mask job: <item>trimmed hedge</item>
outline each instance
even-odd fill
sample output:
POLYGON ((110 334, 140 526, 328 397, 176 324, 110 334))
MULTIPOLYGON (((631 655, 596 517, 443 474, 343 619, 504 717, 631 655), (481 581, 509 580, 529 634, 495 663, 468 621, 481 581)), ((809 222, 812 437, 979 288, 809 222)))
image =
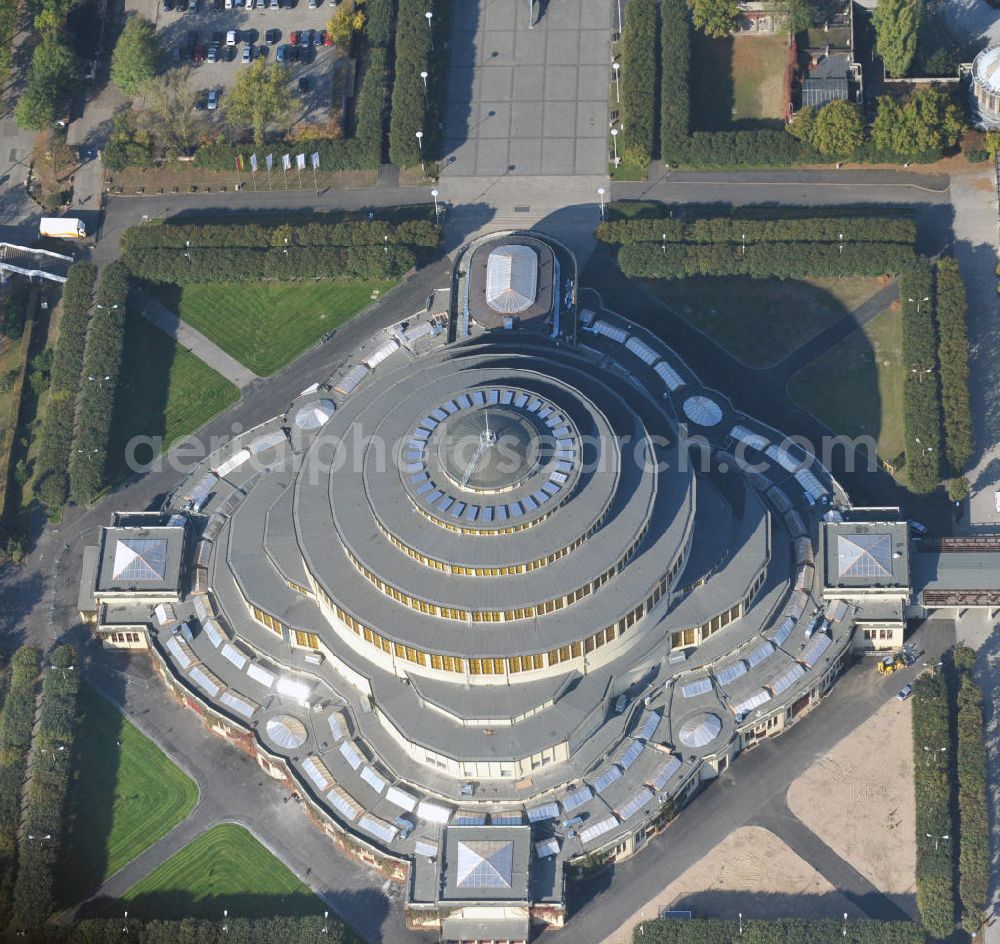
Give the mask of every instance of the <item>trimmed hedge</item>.
MULTIPOLYGON (((191 918, 180 921, 153 921, 143 924, 130 918, 125 922, 121 917, 85 920, 70 926, 50 924, 28 931, 29 944, 121 944, 126 941, 142 944, 260 944, 316 944, 321 941, 325 944, 363 944, 357 934, 339 919, 332 916, 324 922, 324 917, 305 917, 280 917, 261 919, 228 918, 227 931, 222 930, 222 922, 191 918), (128 928, 127 934, 123 933, 123 926, 128 928)), ((912 944, 908 939, 898 944, 912 944)))
POLYGON ((904 370, 904 398, 903 403, 907 477, 910 490, 919 493, 929 493, 940 481, 941 431, 938 377, 936 369, 936 341, 935 336, 932 276, 929 262, 922 258, 903 275, 899 282, 902 311, 902 339, 904 370))
POLYGON ((694 132, 689 139, 684 160, 685 164, 701 167, 757 166, 784 166, 807 162, 811 163, 830 162, 784 130, 761 130, 757 131, 738 131, 694 132))
MULTIPOLYGON (((957 757, 959 829, 959 893, 963 909, 963 924, 970 933, 980 929, 989 895, 989 866, 990 858, 989 821, 986 788, 986 758, 981 694, 968 671, 961 671, 957 701, 957 757)), ((970 666, 976 656, 971 650, 965 650, 970 666)), ((956 648, 956 664, 959 660, 960 650, 956 648)))
POLYGON ((646 167, 652 159, 657 76, 656 69, 657 7, 655 0, 629 0, 625 8, 620 84, 621 94, 620 113, 623 130, 618 143, 618 157, 626 163, 646 167))
POLYGON ((373 167, 382 163, 385 142, 388 95, 389 74, 386 49, 377 47, 370 50, 360 92, 356 100, 356 121, 355 140, 359 149, 364 153, 366 162, 370 162, 373 167))
POLYGON ((912 699, 912 728, 915 763, 916 861, 916 899, 925 928, 933 937, 946 938, 953 932, 955 907, 953 872, 953 852, 951 840, 931 839, 926 837, 954 836, 955 832, 951 817, 949 768, 954 764, 950 739, 948 695, 943 674, 939 673, 931 676, 922 676, 915 681, 912 699))
POLYGON ((16 652, 13 658, 9 685, 0 726, 0 927, 6 927, 9 922, 17 854, 17 833, 20 819, 21 799, 34 717, 36 684, 39 670, 39 650, 30 646, 24 646, 16 652))
POLYGON ((686 154, 690 125, 690 100, 689 73, 691 53, 689 8, 685 0, 662 0, 660 37, 661 49, 661 118, 660 131, 661 159, 668 164, 682 161, 686 154))
POLYGON ((918 924, 910 922, 848 921, 845 931, 842 921, 829 919, 813 921, 798 919, 786 919, 767 921, 746 919, 742 921, 742 935, 740 921, 709 919, 679 920, 662 918, 644 922, 635 928, 632 939, 637 944, 846 944, 925 944, 927 937, 918 924))
POLYGON ((618 255, 619 266, 625 275, 634 277, 677 279, 700 275, 793 278, 860 275, 871 276, 899 273, 914 264, 914 251, 907 244, 870 242, 866 243, 775 243, 748 244, 744 250, 740 244, 687 244, 635 243, 622 246, 618 255))
POLYGON ((396 244, 435 248, 441 241, 441 228, 428 221, 410 220, 395 224, 382 221, 361 221, 334 223, 310 223, 293 227, 287 225, 267 226, 259 224, 218 225, 212 224, 146 224, 128 229, 122 235, 120 244, 123 255, 138 249, 151 248, 184 249, 189 242, 192 249, 215 247, 228 249, 243 248, 256 249, 294 247, 338 247, 383 246, 386 236, 390 245, 396 244))
POLYGON ((953 258, 941 258, 937 264, 936 309, 938 336, 938 358, 940 367, 941 399, 946 456, 951 476, 958 476, 962 474, 972 454, 972 422, 970 409, 968 383, 969 373, 969 353, 967 329, 967 307, 965 289, 957 263, 953 258))
POLYGON ((123 261, 135 276, 148 281, 180 284, 272 279, 284 281, 294 279, 330 279, 340 277, 364 279, 399 279, 416 264, 416 255, 410 247, 397 245, 386 246, 328 247, 293 247, 288 249, 214 248, 193 248, 189 251, 142 248, 132 250, 123 255, 123 261))
POLYGON ((39 925, 47 921, 52 911, 56 870, 59 866, 65 829, 66 809, 73 769, 73 746, 77 728, 79 676, 76 648, 70 644, 54 649, 50 657, 51 667, 45 676, 42 688, 42 707, 36 732, 26 820, 26 832, 39 838, 23 843, 19 851, 17 880, 14 889, 13 902, 14 924, 21 928, 39 925))
POLYGON ((389 156, 392 163, 399 166, 414 166, 439 159, 441 146, 440 121, 445 82, 443 58, 447 40, 448 3, 429 0, 399 0, 396 24, 394 69, 389 130, 389 156), (426 90, 420 74, 424 70, 430 74, 426 90), (416 137, 417 130, 423 132, 422 149, 416 137), (433 14, 430 29, 425 16, 426 11, 433 14), (440 54, 436 60, 432 55, 432 28, 434 49, 440 54))
POLYGON ((43 426, 38 465, 37 494, 51 511, 61 507, 67 499, 69 489, 68 470, 72 448, 76 398, 79 392, 85 345, 96 274, 96 267, 87 261, 71 265, 64 288, 58 340, 55 347, 49 393, 49 406, 43 426))
POLYGON ((252 144, 233 145, 223 141, 217 141, 202 145, 195 153, 192 164, 197 167, 217 171, 234 171, 237 156, 242 156, 248 165, 249 155, 256 150, 262 168, 266 153, 274 154, 274 168, 272 173, 281 174, 281 156, 286 153, 292 156, 294 169, 294 155, 301 153, 311 154, 317 151, 320 155, 320 168, 325 171, 332 171, 373 168, 377 166, 377 160, 372 160, 373 155, 367 153, 358 138, 341 139, 322 139, 291 143, 276 142, 261 149, 254 148, 252 144))
POLYGON ((742 243, 744 235, 749 249, 752 243, 811 242, 839 243, 840 234, 844 236, 845 250, 848 243, 871 242, 914 244, 916 239, 916 226, 912 220, 886 217, 819 217, 799 219, 751 219, 743 220, 719 217, 682 221, 676 218, 664 217, 660 219, 636 219, 607 221, 599 225, 596 236, 603 242, 623 244, 660 241, 698 243, 742 243))
POLYGON ((364 36, 370 47, 378 47, 387 48, 391 46, 394 38, 396 9, 395 0, 367 0, 365 7, 366 20, 364 28, 364 36))
POLYGON ((115 397, 124 346, 126 307, 129 286, 128 269, 121 261, 109 264, 102 271, 96 294, 97 307, 91 321, 85 349, 81 388, 78 400, 73 447, 69 469, 71 496, 79 504, 90 501, 104 485, 115 397))

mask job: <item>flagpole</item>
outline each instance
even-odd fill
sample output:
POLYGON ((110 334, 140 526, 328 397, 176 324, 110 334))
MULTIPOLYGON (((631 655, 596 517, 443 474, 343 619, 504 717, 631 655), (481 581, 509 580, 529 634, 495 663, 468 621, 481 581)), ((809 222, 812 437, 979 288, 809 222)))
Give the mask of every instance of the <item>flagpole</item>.
POLYGON ((300 190, 302 189, 301 178, 301 171, 298 167, 298 164, 296 164, 296 167, 299 185, 300 190))
POLYGON ((284 189, 287 190, 287 171, 283 161, 282 165, 284 181, 284 189))
POLYGON ((314 186, 317 192, 317 195, 319 195, 319 190, 317 180, 317 173, 315 163, 313 164, 314 182, 314 186))
POLYGON ((269 190, 273 190, 271 179, 271 170, 269 165, 267 168, 267 175, 269 187, 269 190))
POLYGON ((255 172, 253 168, 253 165, 251 164, 252 183, 253 185, 254 192, 258 191, 257 190, 255 180, 255 172))

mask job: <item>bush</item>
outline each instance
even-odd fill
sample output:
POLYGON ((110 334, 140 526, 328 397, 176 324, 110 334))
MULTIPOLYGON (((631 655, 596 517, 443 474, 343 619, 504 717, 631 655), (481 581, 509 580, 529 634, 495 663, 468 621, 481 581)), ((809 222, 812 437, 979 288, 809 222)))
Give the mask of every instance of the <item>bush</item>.
MULTIPOLYGON (((281 158, 284 153, 295 154, 301 152, 320 153, 320 168, 327 171, 373 168, 378 164, 372 161, 372 155, 366 153, 357 138, 345 139, 325 139, 311 140, 304 144, 294 144, 286 142, 277 142, 269 148, 274 157, 274 173, 281 173, 281 158)), ((210 170, 223 171, 233 171, 237 157, 242 156, 246 161, 254 147, 246 145, 231 145, 221 140, 201 145, 195 153, 193 160, 194 166, 210 170)), ((258 151, 258 156, 263 166, 263 157, 258 151)))
POLYGON ((690 45, 690 22, 688 8, 685 0, 662 0, 660 37, 661 47, 661 128, 661 157, 664 162, 673 163, 679 162, 685 158, 690 124, 690 91, 689 87, 690 45))
POLYGON ((87 330, 96 271, 94 264, 82 262, 71 265, 63 291, 62 315, 50 378, 50 403, 43 426, 38 465, 38 496, 51 512, 62 506, 68 495, 68 471, 72 447, 76 398, 79 391, 87 330))
POLYGON ((6 927, 9 922, 17 851, 17 833, 20 820, 21 799, 35 710, 35 690, 39 667, 39 651, 34 647, 24 646, 13 656, 11 674, 0 727, 0 925, 6 927))
POLYGON ((4 313, 3 328, 5 337, 13 342, 21 339, 27 318, 30 295, 30 282, 22 277, 14 280, 11 290, 4 307, 4 313))
POLYGON ((113 262, 103 269, 96 293, 96 309, 90 324, 85 347, 81 388, 78 399, 73 446, 69 468, 70 491, 74 500, 79 503, 90 501, 104 485, 115 397, 123 350, 127 298, 129 285, 128 270, 122 262, 113 262))
POLYGON ((386 49, 377 47, 370 50, 367 66, 359 94, 356 101, 356 149, 363 154, 365 163, 374 167, 382 163, 384 150, 389 78, 386 49))
POLYGON ((969 675, 976 654, 963 646, 955 649, 956 666, 961 671, 957 701, 957 757, 959 828, 959 892, 963 910, 963 925, 971 932, 980 930, 989 892, 989 863, 990 859, 989 820, 986 792, 986 763, 981 693, 969 675))
POLYGON ((912 699, 912 727, 915 764, 916 840, 917 851, 916 874, 916 898, 924 926, 931 935, 941 938, 949 937, 953 929, 955 908, 951 841, 926 837, 955 836, 951 815, 949 769, 953 764, 949 726, 948 696, 943 675, 939 673, 932 676, 922 676, 915 681, 912 699))
POLYGON ((821 162, 823 158, 802 142, 783 130, 695 132, 688 141, 685 164, 701 167, 758 166, 783 166, 806 162, 821 162))
POLYGON ((619 265, 623 273, 631 277, 676 279, 699 275, 795 278, 858 275, 873 276, 899 273, 914 263, 913 249, 906 244, 869 242, 837 244, 827 243, 764 243, 742 246, 734 243, 686 244, 635 243, 624 245, 619 251, 619 265))
POLYGON ((367 18, 364 30, 365 37, 370 47, 388 48, 392 45, 395 28, 395 0, 369 0, 365 5, 367 18))
POLYGON ((682 223, 679 219, 664 217, 659 219, 633 219, 608 221, 600 224, 597 231, 598 239, 604 242, 621 244, 661 241, 699 243, 742 243, 745 237, 746 244, 774 242, 824 242, 839 243, 842 234, 845 244, 860 242, 892 242, 913 245, 916 238, 916 226, 911 219, 884 217, 820 217, 796 219, 734 219, 730 217, 716 217, 688 220, 682 223))
POLYGON ((20 927, 38 926, 48 920, 52 910, 55 872, 59 864, 65 829, 66 810, 73 764, 73 748, 78 719, 77 704, 79 674, 76 649, 70 644, 54 649, 50 657, 52 668, 46 673, 42 688, 42 705, 35 737, 31 783, 29 789, 25 828, 30 835, 52 837, 44 841, 29 841, 19 850, 17 879, 14 889, 13 907, 15 924, 20 927))
POLYGON ((678 920, 661 918, 644 922, 633 931, 634 944, 846 944, 925 944, 926 936, 918 924, 907 922, 850 921, 845 928, 839 920, 815 920, 787 919, 767 921, 745 919, 741 922, 715 919, 678 920))
POLYGON ((946 455, 951 475, 961 475, 972 453, 972 424, 968 391, 969 361, 966 294, 958 266, 954 258, 941 258, 937 265, 936 310, 938 334, 938 355, 941 379, 941 401, 946 455))
POLYGON ((654 121, 653 111, 656 98, 656 62, 657 6, 654 0, 631 0, 625 7, 620 84, 621 93, 620 116, 624 128, 619 141, 619 156, 625 163, 646 167, 652 158, 654 121))
POLYGON ((938 376, 936 369, 936 344, 933 317, 932 281, 930 265, 926 260, 921 260, 907 271, 900 280, 900 292, 902 308, 903 360, 905 369, 903 406, 907 473, 909 486, 915 493, 931 492, 940 480, 941 445, 938 376))

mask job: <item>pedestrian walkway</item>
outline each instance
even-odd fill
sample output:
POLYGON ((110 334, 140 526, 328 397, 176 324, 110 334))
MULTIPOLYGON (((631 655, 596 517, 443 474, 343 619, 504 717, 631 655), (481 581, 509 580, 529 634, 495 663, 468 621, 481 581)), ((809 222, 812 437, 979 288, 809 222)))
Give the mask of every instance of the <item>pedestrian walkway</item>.
POLYGON ((179 316, 150 295, 140 292, 136 294, 141 304, 141 312, 145 318, 235 385, 241 390, 259 377, 240 363, 198 331, 181 320, 179 316))

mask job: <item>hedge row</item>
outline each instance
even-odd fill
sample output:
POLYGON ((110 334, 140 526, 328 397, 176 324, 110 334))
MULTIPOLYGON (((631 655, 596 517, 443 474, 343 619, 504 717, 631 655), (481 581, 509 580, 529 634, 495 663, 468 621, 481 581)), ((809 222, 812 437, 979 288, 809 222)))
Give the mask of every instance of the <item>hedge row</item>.
MULTIPOLYGON (((153 921, 143 924, 130 918, 126 921, 116 918, 84 920, 70 926, 51 924, 29 930, 25 938, 27 944, 121 944, 125 941, 141 944, 321 944, 361 944, 361 939, 347 926, 336 917, 282 917, 259 919, 229 918, 224 931, 222 922, 191 918, 180 921, 153 921)), ((910 944, 909 939, 898 944, 910 944)))
POLYGON ((77 407, 73 447, 69 469, 71 496, 79 504, 90 501, 104 485, 115 397, 124 345, 126 306, 129 285, 128 270, 121 261, 110 264, 103 269, 96 293, 96 307, 87 336, 81 386, 77 407))
POLYGON ((913 249, 904 243, 865 243, 773 243, 749 244, 744 248, 738 244, 689 244, 635 243, 622 246, 618 255, 619 266, 625 275, 635 277, 675 279, 701 275, 794 278, 861 275, 872 276, 899 273, 914 263, 913 249))
POLYGON ((903 405, 907 478, 910 489, 918 493, 928 493, 936 487, 940 478, 941 445, 938 376, 936 369, 936 343, 933 319, 933 288, 930 264, 922 258, 904 274, 899 283, 902 309, 902 342, 904 370, 904 396, 903 405))
POLYGON ((824 162, 823 158, 806 145, 783 130, 696 132, 689 137, 683 157, 683 163, 703 167, 725 167, 737 165, 752 166, 784 166, 807 162, 824 162))
POLYGON ((619 157, 627 163, 644 167, 649 164, 653 153, 654 123, 653 112, 656 95, 657 76, 656 71, 657 9, 656 0, 630 0, 625 8, 620 85, 621 98, 620 113, 623 130, 618 143, 619 157))
POLYGON ((181 284, 270 279, 282 280, 301 279, 328 279, 340 277, 367 279, 400 279, 416 262, 415 252, 407 246, 391 245, 387 246, 333 247, 294 247, 289 249, 211 248, 193 248, 189 251, 156 249, 135 249, 124 254, 122 259, 134 276, 148 281, 181 284))
POLYGON ((390 244, 437 247, 441 240, 441 229, 430 221, 412 220, 393 224, 383 221, 363 221, 332 223, 310 223, 293 227, 288 225, 268 226, 257 224, 226 225, 157 223, 132 227, 122 234, 120 245, 123 254, 135 249, 152 248, 185 249, 189 243, 191 248, 217 247, 230 249, 241 248, 328 247, 383 246, 386 236, 390 244))
POLYGON ((916 899, 924 926, 931 935, 940 938, 949 937, 954 927, 953 849, 950 841, 939 837, 956 835, 951 818, 949 769, 953 764, 949 726, 948 696, 943 675, 938 673, 931 676, 922 676, 915 682, 912 700, 912 728, 915 763, 916 863, 916 899))
POLYGON ((35 647, 25 646, 18 650, 13 657, 10 681, 0 724, 0 927, 5 928, 9 922, 17 854, 17 833, 20 820, 21 798, 34 717, 36 684, 39 668, 39 652, 35 647))
POLYGON ((748 245, 756 243, 809 242, 839 242, 842 235, 845 243, 872 242, 915 244, 917 227, 911 219, 870 217, 782 219, 751 219, 743 220, 721 217, 690 220, 686 222, 673 218, 665 217, 661 219, 633 219, 606 221, 600 224, 597 231, 598 239, 607 243, 627 244, 639 242, 741 243, 745 240, 748 245))
POLYGON ((74 264, 69 270, 62 297, 62 316, 53 360, 49 393, 50 400, 42 431, 36 492, 51 511, 65 504, 69 492, 68 470, 72 447, 76 397, 79 389, 96 272, 95 266, 88 262, 74 264))
POLYGON ((445 86, 444 67, 448 3, 429 0, 399 0, 396 24, 394 70, 389 128, 389 159, 396 166, 412 166, 437 160, 440 155, 441 137, 439 125, 441 120, 441 101, 445 86), (428 84, 426 88, 420 74, 428 71, 428 84), (423 133, 422 148, 416 136, 418 131, 423 133), (432 12, 430 25, 425 17, 426 12, 432 12), (432 44, 440 55, 432 56, 432 44))
MULTIPOLYGON (((962 919, 967 931, 974 932, 980 929, 989 893, 990 838, 986 786, 986 761, 981 693, 967 670, 961 671, 957 699, 957 753, 959 832, 959 892, 964 914, 962 919)), ((960 646, 956 651, 956 663, 962 655, 969 669, 976 658, 973 651, 960 646)))
POLYGON ((636 927, 633 933, 634 944, 925 944, 927 937, 919 925, 909 922, 849 921, 845 926, 838 920, 819 920, 787 919, 767 921, 745 919, 740 922, 730 920, 708 919, 679 920, 662 918, 644 922, 636 927))
MULTIPOLYGON (((274 159, 272 174, 282 175, 282 154, 291 154, 293 171, 295 175, 295 155, 299 153, 310 155, 315 152, 320 153, 320 169, 326 171, 374 168, 379 164, 375 155, 367 153, 359 138, 321 139, 291 144, 277 142, 269 147, 274 159)), ((200 146, 193 157, 194 166, 210 170, 235 172, 236 157, 242 157, 247 167, 253 147, 249 145, 233 145, 223 141, 216 141, 200 146)), ((266 152, 258 148, 257 156, 262 173, 264 169, 266 152)))
POLYGON ((689 8, 685 0, 662 0, 660 40, 661 44, 661 116, 660 131, 661 159, 668 164, 681 161, 685 155, 690 129, 690 102, 689 73, 691 53, 689 8))
POLYGON ((388 99, 389 73, 386 49, 376 47, 370 49, 361 88, 356 100, 356 118, 355 139, 357 146, 365 156, 365 162, 377 167, 383 162, 388 99))
POLYGON ((56 870, 59 866, 65 828, 67 801, 73 769, 73 745, 77 728, 79 676, 76 648, 70 644, 54 649, 50 656, 51 668, 45 676, 42 688, 42 707, 34 741, 33 761, 26 820, 26 832, 37 839, 22 843, 19 853, 17 878, 13 898, 14 925, 21 928, 40 925, 48 920, 53 908, 53 893, 56 870))
POLYGON ((969 370, 969 353, 967 329, 967 305, 964 285, 956 261, 952 258, 942 258, 937 265, 936 300, 935 308, 938 332, 938 357, 940 368, 941 400, 946 456, 951 476, 961 476, 972 454, 972 423, 970 409, 968 384, 969 370))
POLYGON ((379 47, 384 49, 392 45, 395 29, 395 15, 396 9, 395 0, 367 0, 365 7, 366 20, 364 30, 364 36, 370 48, 379 47))

